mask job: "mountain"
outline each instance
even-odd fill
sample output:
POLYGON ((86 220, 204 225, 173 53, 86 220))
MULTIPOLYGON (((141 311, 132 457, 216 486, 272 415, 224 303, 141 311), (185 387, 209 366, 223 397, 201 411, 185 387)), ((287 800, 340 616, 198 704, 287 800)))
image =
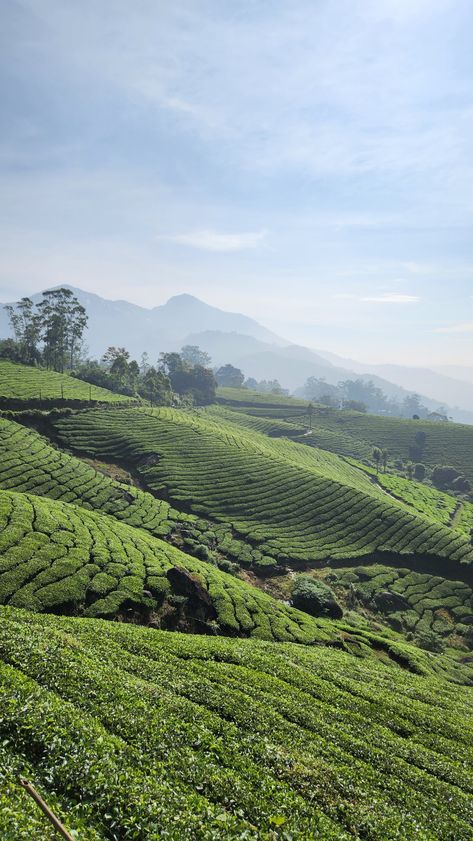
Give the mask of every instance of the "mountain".
MULTIPOLYGON (((278 379, 282 386, 293 391, 301 388, 308 377, 324 378, 329 384, 336 384, 341 380, 359 377, 365 380, 371 380, 391 398, 402 401, 408 393, 418 392, 429 409, 435 409, 442 403, 461 409, 450 409, 450 413, 458 422, 473 423, 473 368, 455 368, 451 372, 394 365, 363 364, 325 351, 318 351, 302 346, 291 344, 253 319, 240 313, 227 312, 204 302, 190 294, 180 294, 172 297, 163 305, 148 309, 122 300, 108 300, 75 287, 68 286, 87 310, 89 322, 85 337, 89 356, 100 358, 108 346, 125 346, 133 357, 139 359, 144 350, 154 362, 161 351, 177 351, 185 344, 197 344, 210 354, 213 364, 218 366, 229 362, 243 370, 246 376, 258 379, 278 379), (466 373, 458 379, 458 371, 466 373)), ((6 312, 0 307, 0 337, 11 334, 6 312)), ((41 297, 40 293, 30 297, 37 303, 41 297)))
POLYGON ((445 366, 439 369, 388 364, 361 363, 355 360, 339 356, 321 350, 322 355, 333 364, 340 364, 348 366, 359 375, 370 375, 374 374, 409 391, 427 395, 432 399, 453 407, 459 407, 473 413, 473 368, 458 366, 445 366))
POLYGON ((473 366, 443 365, 445 366, 436 366, 431 370, 434 370, 441 374, 466 382, 473 384, 473 366))
MULTIPOLYGON (((133 357, 139 357, 145 350, 155 360, 161 351, 178 350, 187 340, 188 335, 198 326, 200 330, 218 330, 226 333, 235 331, 275 345, 284 345, 285 341, 252 319, 242 314, 223 311, 188 294, 180 294, 169 299, 166 304, 149 309, 121 300, 112 301, 72 286, 67 286, 86 309, 89 317, 88 328, 84 337, 91 357, 101 357, 108 346, 115 345, 127 347, 133 357)), ((7 314, 2 306, 0 310, 0 336, 11 335, 7 314)), ((39 293, 30 297, 36 303, 42 298, 39 293)))

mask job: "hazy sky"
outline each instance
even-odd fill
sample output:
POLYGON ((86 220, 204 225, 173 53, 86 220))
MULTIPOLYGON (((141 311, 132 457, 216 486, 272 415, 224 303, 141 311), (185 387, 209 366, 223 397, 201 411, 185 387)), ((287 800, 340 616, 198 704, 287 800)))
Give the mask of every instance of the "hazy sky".
POLYGON ((128 0, 3 0, 0 54, 1 140, 0 144, 1 234, 0 298, 4 300, 66 282, 103 295, 153 306, 180 292, 190 292, 215 305, 252 315, 291 339, 366 360, 473 364, 473 2, 466 0, 128 0))

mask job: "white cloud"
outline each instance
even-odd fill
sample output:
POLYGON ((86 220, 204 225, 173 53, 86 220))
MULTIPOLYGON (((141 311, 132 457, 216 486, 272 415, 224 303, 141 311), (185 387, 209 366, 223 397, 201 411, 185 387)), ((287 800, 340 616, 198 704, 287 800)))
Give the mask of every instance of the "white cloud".
POLYGON ((412 303, 416 303, 421 300, 419 296, 392 292, 387 292, 377 295, 361 295, 349 293, 338 293, 331 296, 335 299, 340 300, 348 300, 371 303, 407 304, 412 303))
POLYGON ((365 302, 397 304, 403 304, 416 303, 421 300, 419 296, 399 293, 385 293, 375 296, 365 296, 360 299, 365 302))
POLYGON ((227 233, 222 233, 208 229, 204 229, 181 234, 167 235, 158 236, 158 239, 203 250, 217 252, 231 252, 254 248, 258 246, 265 238, 267 232, 263 230, 255 232, 227 233))
POLYGON ((449 334, 456 333, 473 333, 473 322, 464 322, 462 323, 458 323, 445 326, 436 329, 434 332, 439 333, 445 333, 449 334))

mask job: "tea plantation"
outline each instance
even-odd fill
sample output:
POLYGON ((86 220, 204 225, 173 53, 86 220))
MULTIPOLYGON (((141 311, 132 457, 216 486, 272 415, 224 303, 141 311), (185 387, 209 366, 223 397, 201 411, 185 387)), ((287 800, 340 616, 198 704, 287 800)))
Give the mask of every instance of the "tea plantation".
POLYGON ((473 426, 454 423, 434 422, 385 417, 355 412, 324 410, 314 414, 314 425, 330 431, 343 434, 346 442, 353 441, 353 449, 350 453, 343 449, 343 454, 356 456, 356 450, 362 441, 372 447, 387 448, 392 458, 397 458, 403 461, 419 461, 432 468, 438 465, 453 465, 473 483, 473 426), (419 433, 423 442, 419 445, 419 433))
POLYGON ((0 359, 0 403, 7 406, 9 401, 24 401, 34 405, 35 402, 48 401, 53 405, 60 404, 65 401, 91 401, 103 403, 123 403, 130 402, 130 398, 112 392, 106 389, 84 382, 69 375, 23 365, 0 359))
POLYGON ((56 431, 64 445, 94 455, 132 465, 144 483, 155 495, 167 497, 176 506, 219 522, 231 524, 236 536, 248 541, 266 565, 333 561, 365 557, 380 551, 392 555, 445 559, 452 575, 463 577, 462 570, 473 561, 473 548, 467 536, 411 509, 384 492, 372 482, 370 476, 333 454, 283 439, 272 439, 209 414, 190 411, 134 409, 98 409, 78 413, 56 421, 56 431))
MULTIPOLYGON (((355 413, 338 413, 344 423, 333 423, 332 412, 315 407, 310 433, 306 401, 219 388, 218 405, 196 410, 144 408, 113 403, 97 407, 34 413, 36 395, 22 397, 9 386, 11 399, 27 410, 0 416, 0 838, 9 841, 54 841, 53 829, 17 781, 27 777, 77 841, 246 841, 473 841, 473 545, 473 505, 466 499, 390 472, 376 474, 370 463, 377 421, 364 416, 367 428, 360 437, 350 423, 355 413), (335 618, 291 608, 301 570, 314 591, 323 589, 337 600, 335 618)), ((454 464, 464 427, 455 427, 437 462, 454 464)), ((437 425, 429 423, 424 448, 434 448, 437 425)), ((89 386, 66 376, 62 379, 87 389, 76 401, 88 401, 89 386)), ((37 385, 41 372, 29 369, 37 385)), ((51 393, 51 406, 62 400, 51 393)))
POLYGON ((178 513, 166 503, 137 488, 113 480, 83 461, 53 447, 48 440, 34 431, 15 422, 0 418, 0 489, 31 493, 67 502, 76 503, 89 510, 97 510, 111 515, 129 525, 145 529, 156 536, 168 535, 175 522, 188 519, 187 515, 178 513))
POLYGON ((0 835, 7 840, 49 838, 45 820, 16 782, 18 774, 28 777, 80 841, 115 839, 194 841, 294 839, 400 841, 468 841, 473 838, 473 690, 455 686, 433 677, 420 677, 372 660, 360 660, 338 650, 174 634, 122 624, 30 614, 12 609, 0 610, 0 776, 0 835))
POLYGON ((291 608, 237 578, 222 572, 211 565, 188 556, 166 543, 150 536, 146 532, 117 522, 113 518, 87 511, 80 507, 24 494, 0 491, 0 603, 34 610, 112 617, 120 613, 137 612, 139 620, 174 626, 186 604, 186 592, 181 592, 169 574, 172 567, 188 571, 208 593, 208 602, 194 604, 192 591, 187 593, 190 611, 183 619, 197 622, 199 628, 206 631, 304 643, 338 637, 333 625, 291 608))
POLYGON ((389 624, 398 630, 412 632, 415 636, 424 635, 431 631, 441 637, 448 638, 453 634, 463 636, 467 643, 473 644, 473 589, 463 581, 446 580, 440 576, 420 573, 407 568, 393 568, 375 564, 368 567, 361 566, 339 570, 330 574, 331 580, 337 585, 349 588, 358 601, 375 611, 384 613, 388 618, 389 624))

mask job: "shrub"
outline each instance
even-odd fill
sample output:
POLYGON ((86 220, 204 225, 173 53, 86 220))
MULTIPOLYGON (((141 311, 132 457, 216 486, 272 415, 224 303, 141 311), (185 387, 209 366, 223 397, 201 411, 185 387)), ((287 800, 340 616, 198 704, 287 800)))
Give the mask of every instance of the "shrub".
POLYGON ((333 618, 340 618, 344 615, 342 609, 336 600, 334 592, 328 585, 321 581, 318 581, 307 575, 301 575, 296 578, 292 594, 292 602, 294 606, 314 616, 329 616, 333 618))
POLYGON ((425 650, 433 652, 441 652, 445 649, 445 644, 441 637, 435 631, 428 629, 423 630, 419 630, 414 637, 414 640, 417 645, 425 650))

